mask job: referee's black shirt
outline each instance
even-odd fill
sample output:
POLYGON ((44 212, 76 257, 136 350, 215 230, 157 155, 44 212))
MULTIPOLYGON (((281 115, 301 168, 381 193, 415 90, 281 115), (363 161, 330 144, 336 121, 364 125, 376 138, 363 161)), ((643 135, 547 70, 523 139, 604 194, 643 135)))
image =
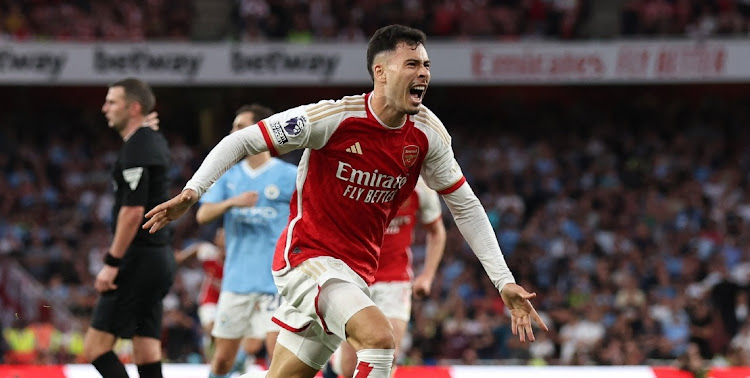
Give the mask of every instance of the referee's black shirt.
MULTIPOLYGON (((168 200, 168 184, 167 174, 170 162, 170 157, 168 145, 162 134, 147 127, 141 127, 125 142, 120 151, 112 173, 115 192, 115 199, 112 211, 112 233, 116 228, 119 211, 122 206, 144 206, 146 212, 159 204, 168 200)), ((140 227, 130 246, 161 246, 170 245, 172 232, 171 227, 167 227, 152 234, 140 227)), ((146 223, 145 217, 140 224, 146 223)))

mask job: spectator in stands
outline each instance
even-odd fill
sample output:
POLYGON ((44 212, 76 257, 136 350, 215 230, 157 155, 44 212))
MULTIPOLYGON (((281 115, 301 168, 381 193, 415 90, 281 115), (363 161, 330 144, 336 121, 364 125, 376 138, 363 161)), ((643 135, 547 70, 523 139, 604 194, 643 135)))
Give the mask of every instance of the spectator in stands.
POLYGON ((26 325, 28 323, 21 318, 17 318, 11 326, 3 330, 3 337, 9 348, 7 352, 4 356, 4 360, 9 364, 33 364, 36 360, 36 342, 34 338, 34 331, 26 325))
MULTIPOLYGON (((544 38, 549 39, 584 39, 589 35, 594 12, 618 12, 594 5, 594 0, 521 0, 488 2, 448 0, 437 1, 399 0, 380 3, 370 1, 318 0, 306 2, 284 2, 265 0, 210 0, 216 2, 234 5, 234 14, 226 18, 233 23, 223 32, 209 31, 203 34, 193 26, 197 20, 189 2, 178 0, 147 1, 143 0, 116 0, 38 1, 0 0, 0 40, 110 41, 183 40, 193 38, 234 39, 242 41, 283 41, 308 42, 312 40, 364 41, 365 37, 386 24, 401 23, 425 30, 429 36, 451 39, 483 39, 510 40, 544 38)), ((718 35, 744 35, 750 31, 750 8, 745 1, 626 0, 620 8, 620 34, 626 36, 679 36, 702 38, 718 35)))

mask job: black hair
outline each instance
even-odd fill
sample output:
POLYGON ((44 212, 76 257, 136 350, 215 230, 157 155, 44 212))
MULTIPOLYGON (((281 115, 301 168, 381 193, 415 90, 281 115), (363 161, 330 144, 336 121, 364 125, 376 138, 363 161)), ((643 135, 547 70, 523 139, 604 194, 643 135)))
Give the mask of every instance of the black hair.
POLYGON ((394 51, 401 42, 415 47, 421 44, 424 45, 426 38, 425 33, 417 29, 402 25, 394 24, 378 29, 373 35, 368 43, 367 54, 367 68, 372 80, 374 81, 373 65, 375 57, 380 53, 386 51, 394 51))
POLYGON ((156 101, 151 87, 144 81, 134 78, 125 78, 127 79, 120 80, 110 85, 110 88, 115 87, 122 87, 124 90, 126 99, 129 101, 133 101, 138 102, 141 106, 141 111, 142 115, 146 115, 154 109, 156 101))

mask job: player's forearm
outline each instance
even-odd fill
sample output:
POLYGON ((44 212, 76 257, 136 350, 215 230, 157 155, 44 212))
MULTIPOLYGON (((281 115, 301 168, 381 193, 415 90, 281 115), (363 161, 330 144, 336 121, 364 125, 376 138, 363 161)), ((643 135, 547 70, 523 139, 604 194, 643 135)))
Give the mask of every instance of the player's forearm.
POLYGON ((460 231, 480 261, 495 287, 500 291, 508 283, 515 283, 515 280, 506 263, 496 237, 482 205, 467 183, 464 183, 459 189, 452 193, 444 196, 446 204, 450 210, 460 231))
POLYGON ((181 251, 177 253, 176 252, 175 260, 178 265, 182 263, 196 254, 197 254, 199 243, 193 243, 188 247, 181 251))
POLYGON ((430 279, 434 278, 438 269, 441 260, 443 255, 446 241, 446 232, 441 217, 434 222, 434 223, 429 226, 426 236, 426 254, 423 274, 427 274, 430 279))
POLYGON ((145 209, 143 206, 124 206, 120 208, 117 219, 117 224, 111 246, 109 252, 113 257, 122 258, 125 254, 128 248, 133 241, 140 227, 142 221, 144 217, 145 209))
POLYGON ((232 206, 231 201, 229 199, 216 203, 203 203, 198 209, 196 213, 196 221, 200 224, 204 224, 212 222, 220 217, 229 210, 232 206))
POLYGON ((199 168, 185 186, 185 189, 192 189, 201 197, 217 179, 231 167, 244 157, 266 151, 268 151, 268 147, 258 126, 251 126, 236 132, 235 132, 223 138, 209 153, 199 168))

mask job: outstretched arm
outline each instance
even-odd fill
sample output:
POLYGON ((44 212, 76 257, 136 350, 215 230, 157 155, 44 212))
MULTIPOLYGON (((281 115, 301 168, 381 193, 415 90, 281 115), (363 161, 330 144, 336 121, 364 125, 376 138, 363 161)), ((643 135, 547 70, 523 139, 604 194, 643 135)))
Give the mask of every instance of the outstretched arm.
POLYGON ((184 215, 191 206, 196 203, 199 199, 218 178, 232 166, 245 156, 269 150, 259 127, 255 125, 243 129, 227 136, 212 149, 196 172, 180 194, 170 200, 159 205, 149 211, 146 216, 149 220, 143 225, 143 229, 148 229, 150 233, 154 233, 172 221, 184 215))
POLYGON ((195 191, 191 189, 184 189, 182 192, 173 198, 151 209, 145 216, 149 220, 143 224, 142 228, 148 230, 152 234, 163 228, 169 223, 185 214, 190 207, 198 201, 199 197, 195 191))
POLYGON ((190 245, 184 249, 175 253, 175 259, 177 264, 179 265, 183 263, 190 258, 196 255, 200 247, 201 242, 197 242, 190 245))
POLYGON ((455 220, 456 224, 473 251, 479 259, 495 287, 501 292, 506 284, 516 282, 507 265, 493 230, 482 205, 470 187, 468 183, 463 183, 459 188, 443 197, 455 220))
POLYGON ((499 291, 504 302, 511 312, 513 334, 519 336, 523 343, 528 336, 529 341, 535 341, 531 324, 532 319, 543 329, 547 331, 547 327, 537 313, 529 300, 537 295, 530 293, 515 283, 515 280, 506 263, 497 241, 496 237, 482 205, 467 183, 464 183, 456 190, 449 194, 444 195, 445 201, 453 216, 460 231, 482 264, 485 270, 495 286, 499 291))
POLYGON ((214 182, 220 178, 226 171, 247 155, 252 155, 267 151, 268 149, 259 125, 252 125, 243 129, 233 133, 223 138, 208 154, 199 168, 187 183, 184 189, 191 189, 195 191, 198 196, 202 196, 214 182))

